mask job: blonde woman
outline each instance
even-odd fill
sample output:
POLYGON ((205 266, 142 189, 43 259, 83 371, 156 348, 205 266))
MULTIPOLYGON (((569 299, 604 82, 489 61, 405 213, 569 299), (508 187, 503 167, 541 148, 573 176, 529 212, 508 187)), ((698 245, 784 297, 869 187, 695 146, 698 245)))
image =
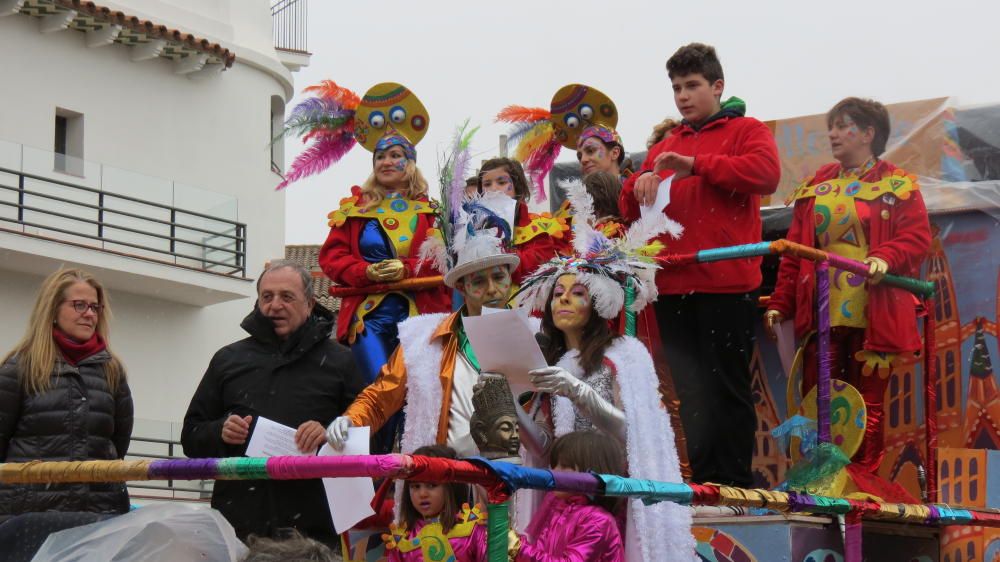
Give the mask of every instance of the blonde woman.
MULTIPOLYGON (((106 291, 95 278, 78 269, 60 269, 45 279, 34 306, 25 336, 5 358, 0 369, 0 462, 109 460, 122 459, 128 450, 133 423, 133 404, 122 363, 109 348, 109 322, 111 314, 106 291)), ((129 508, 127 488, 121 483, 85 484, 0 486, 0 521, 22 513, 55 511, 68 512, 125 513, 129 508)))
MULTIPOLYGON (((342 200, 340 208, 330 214, 330 233, 319 254, 319 264, 329 278, 339 285, 365 289, 362 294, 342 298, 337 324, 336 338, 350 347, 367 384, 374 380, 398 344, 397 324, 416 314, 452 311, 450 295, 443 284, 429 289, 386 291, 380 287, 414 277, 441 275, 432 264, 419 267, 419 249, 427 238, 441 238, 437 203, 428 198, 428 184, 417 166, 415 145, 424 135, 428 121, 426 110, 413 93, 399 84, 383 83, 372 87, 361 99, 354 117, 354 136, 359 144, 373 153, 373 172, 362 186, 352 188, 352 196, 342 200)), ((395 419, 387 424, 373 440, 372 453, 390 453, 399 421, 395 419)))

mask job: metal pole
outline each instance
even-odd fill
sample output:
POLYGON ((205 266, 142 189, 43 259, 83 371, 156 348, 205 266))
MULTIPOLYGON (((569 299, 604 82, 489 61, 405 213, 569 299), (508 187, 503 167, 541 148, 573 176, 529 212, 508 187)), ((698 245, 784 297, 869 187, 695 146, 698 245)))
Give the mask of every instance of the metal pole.
POLYGON ((507 157, 508 155, 507 147, 508 139, 508 135, 502 133, 499 137, 499 157, 507 157))

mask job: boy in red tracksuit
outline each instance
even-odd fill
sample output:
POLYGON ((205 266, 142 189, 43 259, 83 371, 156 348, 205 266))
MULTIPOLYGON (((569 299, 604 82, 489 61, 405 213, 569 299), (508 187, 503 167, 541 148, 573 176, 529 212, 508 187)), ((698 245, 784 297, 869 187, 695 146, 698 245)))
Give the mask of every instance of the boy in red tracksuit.
MULTIPOLYGON (((744 116, 745 104, 737 98, 721 101, 724 85, 723 70, 713 47, 695 43, 680 48, 666 63, 673 87, 675 103, 684 120, 668 136, 651 148, 641 169, 627 180, 620 195, 620 211, 627 222, 640 218, 639 206, 653 204, 661 180, 673 175, 669 202, 664 211, 686 227, 682 238, 667 242, 671 253, 683 253, 761 241, 760 196, 774 193, 781 175, 776 143, 770 130, 760 121, 744 116)), ((752 484, 751 461, 756 423, 751 391, 750 361, 754 344, 754 320, 761 277, 759 257, 661 269, 656 278, 660 296, 654 304, 666 358, 674 375, 694 481, 748 487, 752 484)))

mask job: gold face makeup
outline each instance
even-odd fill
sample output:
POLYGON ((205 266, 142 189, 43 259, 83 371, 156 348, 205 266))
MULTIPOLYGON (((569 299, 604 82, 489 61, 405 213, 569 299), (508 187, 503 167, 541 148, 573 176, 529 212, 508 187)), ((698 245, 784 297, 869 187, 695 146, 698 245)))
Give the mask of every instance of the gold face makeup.
POLYGON ((580 332, 590 319, 593 312, 591 299, 589 291, 585 285, 578 283, 574 274, 562 275, 557 281, 552 294, 551 307, 554 325, 562 332, 580 332))

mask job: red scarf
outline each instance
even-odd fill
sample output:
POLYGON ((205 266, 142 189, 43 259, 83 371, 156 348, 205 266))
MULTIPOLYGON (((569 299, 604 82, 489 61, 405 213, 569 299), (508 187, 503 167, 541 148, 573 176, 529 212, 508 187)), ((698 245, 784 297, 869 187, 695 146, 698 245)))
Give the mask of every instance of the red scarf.
POLYGON ((79 362, 97 353, 106 349, 106 344, 99 334, 95 332, 91 338, 85 342, 78 342, 70 337, 57 327, 53 327, 53 338, 60 350, 65 360, 73 366, 77 366, 79 362))

